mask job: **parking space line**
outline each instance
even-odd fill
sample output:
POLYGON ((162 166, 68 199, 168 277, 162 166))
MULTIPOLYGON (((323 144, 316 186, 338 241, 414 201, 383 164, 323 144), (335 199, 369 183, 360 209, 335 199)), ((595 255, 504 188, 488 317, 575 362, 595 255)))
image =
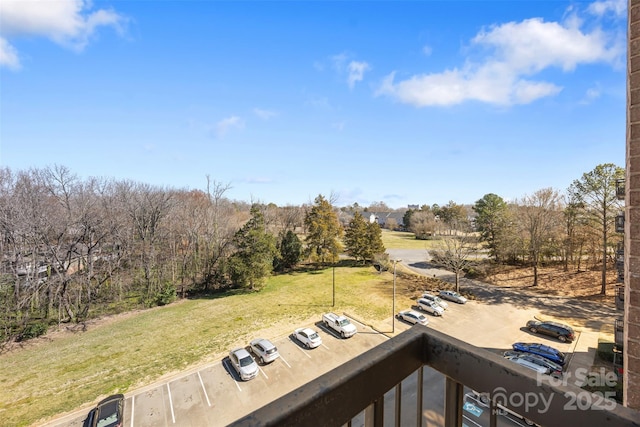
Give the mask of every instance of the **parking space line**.
POLYGON ((205 387, 201 376, 199 371, 198 370, 198 375, 201 385, 202 388, 208 405, 210 408, 211 404, 205 387))
POLYGON ((134 416, 135 400, 135 396, 134 394, 131 398, 131 427, 134 427, 134 416))
POLYGON ((238 383, 235 379, 232 373, 230 368, 227 367, 227 365, 224 360, 220 363, 224 366, 223 367, 229 374, 232 379, 232 380, 240 392, 242 391, 242 390, 238 383))
POLYGON ((328 350, 330 350, 323 342, 321 345, 328 350))
POLYGON ((280 357, 285 364, 290 368, 291 368, 291 367, 287 361, 286 361, 282 355, 280 355, 280 357))
POLYGON ((309 358, 311 358, 311 357, 306 351, 301 348, 300 347, 300 346, 296 344, 298 343, 293 342, 295 343, 293 343, 295 347, 296 348, 309 358))
POLYGON ((170 407, 171 410, 172 420, 175 425, 175 416, 173 407, 172 402, 172 398, 169 383, 165 384, 167 385, 168 394, 170 407))
POLYGON ((261 367, 258 364, 258 368, 263 375, 264 375, 267 380, 268 378, 268 377, 261 367))

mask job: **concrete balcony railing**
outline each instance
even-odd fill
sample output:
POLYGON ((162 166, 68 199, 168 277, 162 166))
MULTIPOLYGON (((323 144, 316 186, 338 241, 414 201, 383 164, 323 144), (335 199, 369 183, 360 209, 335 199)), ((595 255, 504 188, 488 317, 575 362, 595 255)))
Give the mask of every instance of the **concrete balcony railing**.
POLYGON ((640 425, 640 413, 621 406, 613 401, 571 385, 544 375, 540 376, 487 350, 479 348, 423 326, 415 326, 410 329, 235 422, 233 426, 344 426, 423 425, 423 401, 430 397, 423 395, 423 368, 431 367, 445 376, 443 425, 461 427, 466 407, 464 389, 468 387, 490 397, 489 426, 496 426, 499 406, 523 415, 532 422, 545 426, 600 426, 630 427, 640 425), (416 414, 409 420, 401 418, 402 397, 414 396, 416 414), (416 393, 402 393, 403 380, 417 373, 416 393), (390 392, 394 396, 395 403, 388 404, 390 392))

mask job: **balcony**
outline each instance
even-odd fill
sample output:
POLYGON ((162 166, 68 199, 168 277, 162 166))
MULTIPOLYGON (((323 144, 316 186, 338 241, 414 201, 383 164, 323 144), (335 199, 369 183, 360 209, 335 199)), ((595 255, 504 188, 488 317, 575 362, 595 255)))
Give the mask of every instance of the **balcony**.
POLYGON ((497 426, 498 412, 496 404, 527 417, 531 421, 544 426, 638 426, 639 413, 597 396, 570 384, 565 385, 546 376, 537 377, 532 371, 526 370, 485 349, 479 348, 424 326, 415 326, 410 329, 233 423, 235 427, 256 426, 345 426, 424 425, 423 401, 431 396, 423 396, 423 367, 431 367, 445 376, 443 397, 435 396, 444 400, 443 425, 447 427, 462 427, 465 410, 464 391, 466 387, 491 396, 488 426, 497 426), (411 420, 403 419, 401 408, 404 396, 416 396, 412 405, 416 411, 411 420), (417 376, 414 393, 402 394, 403 380, 410 376, 417 376), (547 406, 541 400, 529 398, 544 396, 547 406), (524 398, 529 408, 523 410, 524 398))
POLYGON ((616 319, 615 321, 614 328, 615 344, 620 348, 624 347, 624 323, 623 319, 616 319))
POLYGON ((624 297, 625 289, 624 285, 616 285, 615 292, 615 301, 616 309, 619 310, 624 310, 624 297))

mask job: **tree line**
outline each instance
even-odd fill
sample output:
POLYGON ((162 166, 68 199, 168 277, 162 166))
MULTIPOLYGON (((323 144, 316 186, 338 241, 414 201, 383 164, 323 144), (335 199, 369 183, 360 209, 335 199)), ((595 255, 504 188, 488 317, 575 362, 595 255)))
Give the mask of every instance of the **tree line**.
POLYGON ((615 219, 624 211, 623 202, 617 198, 617 183, 624 179, 624 170, 611 163, 599 165, 572 182, 564 194, 551 188, 541 189, 520 199, 508 202, 498 195, 491 193, 485 195, 471 206, 465 206, 450 202, 444 206, 426 206, 405 212, 405 225, 419 238, 425 239, 454 233, 454 238, 443 239, 444 244, 433 252, 439 262, 458 274, 470 265, 469 261, 477 248, 474 237, 484 244, 490 257, 497 263, 524 264, 533 269, 533 286, 538 285, 538 267, 545 262, 561 262, 567 272, 571 267, 579 271, 588 263, 601 269, 601 294, 606 294, 606 278, 607 266, 615 262, 623 240, 623 234, 615 232, 615 219))
MULTIPOLYGON (((40 335, 51 323, 76 322, 110 313, 170 303, 176 298, 237 288, 261 290, 270 274, 286 272, 303 262, 321 266, 336 263, 344 252, 358 262, 375 261, 378 266, 388 263, 378 224, 365 219, 359 206, 338 209, 333 199, 320 195, 311 203, 299 206, 241 202, 226 197, 230 186, 207 178, 205 190, 186 190, 158 187, 133 181, 98 178, 80 179, 64 166, 57 166, 21 171, 0 168, 0 252, 3 256, 0 271, 0 343, 40 335), (339 214, 347 212, 345 221, 339 214)), ((495 262, 529 262, 537 276, 537 265, 548 260, 560 260, 567 268, 600 258, 603 268, 603 293, 607 258, 620 237, 611 231, 614 216, 622 209, 615 196, 615 180, 623 177, 623 169, 606 163, 574 182, 564 196, 549 188, 509 203, 495 194, 487 194, 471 207, 450 203, 444 206, 433 205, 405 211, 404 223, 419 239, 445 235, 459 240, 466 236, 479 235, 495 262)), ((467 253, 460 244, 450 246, 449 258, 467 253)), ((387 208, 381 201, 371 211, 387 208)))
POLYGON ((363 240, 338 221, 337 210, 320 194, 313 204, 298 206, 239 202, 225 197, 231 186, 208 179, 205 191, 162 188, 132 181, 98 178, 80 179, 64 166, 57 166, 14 172, 7 168, 0 169, 0 252, 2 256, 0 271, 0 341, 27 339, 42 334, 52 323, 77 322, 104 314, 170 303, 176 298, 201 293, 217 292, 233 288, 260 289, 270 274, 289 271, 303 260, 321 265, 335 262, 344 250, 361 260, 371 259, 374 251, 384 252, 378 227, 377 234, 366 226, 368 239, 363 240), (342 238, 345 229, 350 237, 343 248, 342 238), (373 244, 377 245, 375 251, 365 249, 373 244))

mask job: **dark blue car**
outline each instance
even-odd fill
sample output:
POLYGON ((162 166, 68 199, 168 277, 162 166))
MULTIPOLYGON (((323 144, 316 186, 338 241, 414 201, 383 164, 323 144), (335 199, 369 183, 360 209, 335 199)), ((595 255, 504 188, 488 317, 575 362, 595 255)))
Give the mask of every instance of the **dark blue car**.
POLYGON ((543 344, 537 343, 529 343, 517 342, 512 345, 513 349, 514 350, 538 355, 546 358, 561 365, 565 365, 565 354, 558 350, 552 347, 543 344))

